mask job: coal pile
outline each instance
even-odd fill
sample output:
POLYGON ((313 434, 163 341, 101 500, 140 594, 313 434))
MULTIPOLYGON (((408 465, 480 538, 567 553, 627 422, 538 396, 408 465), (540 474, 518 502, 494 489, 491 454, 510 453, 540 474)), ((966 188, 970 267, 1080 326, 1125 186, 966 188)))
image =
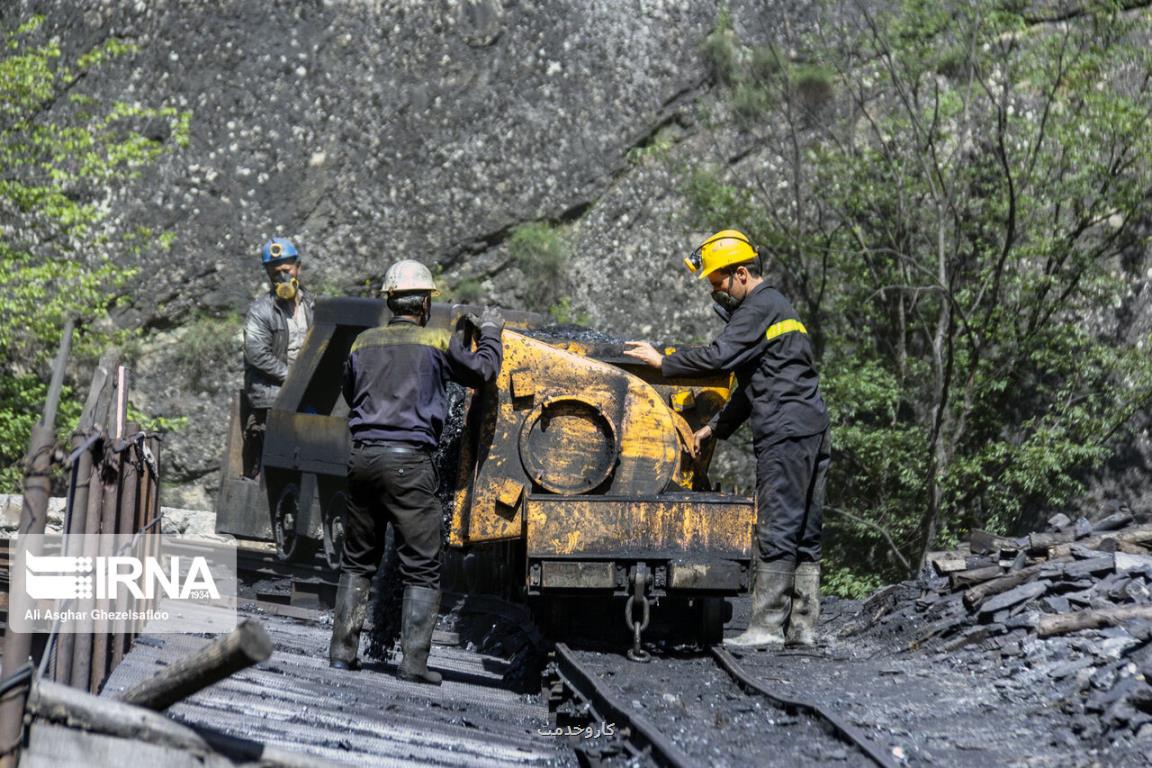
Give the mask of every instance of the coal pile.
POLYGON ((432 459, 437 471, 439 480, 437 495, 442 507, 442 522, 443 540, 447 541, 454 508, 454 500, 457 487, 463 437, 466 424, 466 389, 462 386, 450 381, 447 386, 448 412, 437 449, 433 454, 432 459))
POLYGON ((886 644, 901 640, 907 650, 935 653, 945 659, 967 654, 976 674, 1002 674, 1013 687, 1053 686, 1074 735, 1102 745, 1152 744, 1152 523, 1121 510, 1096 521, 1059 514, 1050 519, 1046 530, 1014 539, 974 530, 968 543, 954 551, 932 553, 921 579, 890 586, 871 596, 838 634, 886 644))
POLYGON ((544 327, 520 330, 518 332, 531 338, 550 343, 568 341, 573 341, 596 345, 622 345, 626 340, 608 335, 577 324, 558 324, 544 327))

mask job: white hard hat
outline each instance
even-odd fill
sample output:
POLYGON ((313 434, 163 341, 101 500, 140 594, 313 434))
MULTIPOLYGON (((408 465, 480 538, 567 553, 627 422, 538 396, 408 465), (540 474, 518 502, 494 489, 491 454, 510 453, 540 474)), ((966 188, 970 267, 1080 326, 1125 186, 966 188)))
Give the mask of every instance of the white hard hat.
POLYGON ((438 294, 431 272, 426 266, 416 260, 402 260, 395 263, 387 270, 381 290, 388 295, 396 292, 419 291, 430 291, 433 295, 438 294))

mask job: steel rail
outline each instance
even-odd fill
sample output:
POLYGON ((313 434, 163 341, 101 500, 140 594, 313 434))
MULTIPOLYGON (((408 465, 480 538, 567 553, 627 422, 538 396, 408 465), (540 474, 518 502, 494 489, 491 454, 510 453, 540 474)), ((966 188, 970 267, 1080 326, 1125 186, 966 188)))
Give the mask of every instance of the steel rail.
POLYGON ((827 710, 819 704, 785 696, 775 693, 747 673, 728 651, 718 646, 712 646, 711 652, 718 664, 744 689, 764 696, 780 707, 803 711, 827 723, 844 739, 855 745, 880 768, 898 768, 898 764, 889 756, 885 750, 877 746, 858 729, 827 710))
POLYGON ((618 695, 614 694, 583 667, 565 643, 556 643, 557 673, 572 689, 589 704, 603 722, 613 722, 627 730, 627 740, 658 764, 675 768, 697 768, 701 762, 690 757, 657 729, 648 719, 632 711, 618 695))

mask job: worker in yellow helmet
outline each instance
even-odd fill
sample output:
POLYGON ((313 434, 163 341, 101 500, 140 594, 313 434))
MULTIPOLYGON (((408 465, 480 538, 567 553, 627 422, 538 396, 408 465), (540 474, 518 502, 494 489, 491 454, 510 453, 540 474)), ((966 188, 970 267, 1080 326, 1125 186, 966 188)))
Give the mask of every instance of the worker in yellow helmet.
POLYGON ((729 437, 745 421, 750 419, 757 465, 757 540, 759 555, 752 596, 752 614, 747 632, 725 640, 725 645, 741 648, 761 648, 785 645, 815 645, 818 620, 822 514, 827 473, 830 461, 829 423, 807 330, 789 301, 764 280, 757 251, 745 235, 736 230, 721 230, 703 242, 684 262, 691 272, 709 281, 717 312, 727 321, 724 329, 709 345, 663 355, 646 342, 629 342, 625 354, 660 369, 663 375, 671 377, 716 372, 734 372, 739 384, 720 413, 695 434, 696 451, 704 440, 729 437))

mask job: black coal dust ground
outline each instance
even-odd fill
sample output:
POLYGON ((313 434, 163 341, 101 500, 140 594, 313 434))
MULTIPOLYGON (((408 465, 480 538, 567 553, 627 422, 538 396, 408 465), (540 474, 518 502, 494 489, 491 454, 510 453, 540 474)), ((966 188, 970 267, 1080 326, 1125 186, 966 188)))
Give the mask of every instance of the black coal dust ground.
MULTIPOLYGON (((1152 738, 1134 736, 1129 729, 1102 736, 1103 711, 1090 711, 1095 688, 1090 673, 1116 661, 1117 644, 1106 642, 1115 629, 1035 642, 1020 653, 974 646, 951 652, 928 653, 908 648, 915 589, 909 589, 906 604, 892 607, 891 620, 864 627, 860 601, 826 600, 822 627, 831 639, 819 649, 776 652, 754 651, 737 654, 738 661, 751 675, 782 696, 816 702, 859 729, 901 766, 1152 766, 1152 738)), ((839 740, 805 715, 793 716, 738 688, 708 654, 686 648, 666 648, 647 665, 628 661, 620 649, 590 648, 577 653, 609 685, 691 757, 712 766, 781 765, 871 765, 854 745, 839 740)), ((748 599, 734 600, 735 615, 725 634, 740 631, 747 621, 748 599)), ((586 747, 610 766, 629 763, 607 745, 586 747)))

